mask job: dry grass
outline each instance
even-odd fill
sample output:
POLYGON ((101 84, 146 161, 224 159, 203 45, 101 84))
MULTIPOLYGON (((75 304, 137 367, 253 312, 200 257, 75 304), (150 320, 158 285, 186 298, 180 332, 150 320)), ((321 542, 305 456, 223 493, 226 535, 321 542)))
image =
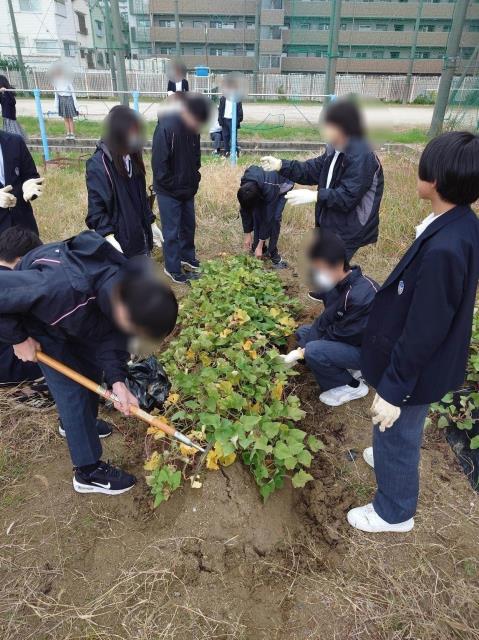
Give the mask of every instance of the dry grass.
MULTIPOLYGON (((348 531, 333 548, 314 537, 284 539, 274 553, 261 553, 236 541, 246 534, 248 512, 240 513, 246 524, 233 533, 224 526, 224 534, 209 540, 194 527, 187 527, 187 514, 199 509, 198 528, 205 521, 217 532, 223 530, 217 522, 215 502, 223 500, 225 478, 214 473, 208 484, 213 493, 178 493, 153 516, 146 512, 138 495, 112 501, 72 495, 69 477, 69 464, 63 442, 57 438, 55 413, 29 412, 15 407, 4 392, 0 396, 0 640, 298 640, 473 640, 479 637, 479 516, 477 498, 454 466, 452 455, 439 441, 426 444, 422 465, 423 488, 417 529, 409 536, 375 537, 348 531)), ((362 249, 357 258, 369 274, 381 281, 413 237, 414 225, 427 213, 415 198, 415 169, 409 160, 389 155, 383 158, 387 184, 378 246, 362 249)), ((197 200, 199 257, 241 250, 241 229, 234 197, 242 168, 207 166, 203 170, 203 183, 197 200)), ((35 205, 44 240, 54 240, 81 231, 86 207, 83 172, 76 168, 48 170, 45 197, 35 205)), ((310 209, 286 209, 281 244, 285 257, 298 266, 305 239, 314 219, 310 209)), ((369 430, 366 401, 334 415, 346 434, 340 450, 368 444, 369 430)), ((142 433, 120 419, 121 437, 115 435, 107 449, 115 461, 129 465, 141 455, 142 433)), ((373 476, 364 466, 330 458, 331 468, 361 500, 372 490, 373 476)), ((233 496, 245 492, 245 485, 231 477, 228 487, 233 496)), ((307 290, 301 282, 300 295, 307 290)))

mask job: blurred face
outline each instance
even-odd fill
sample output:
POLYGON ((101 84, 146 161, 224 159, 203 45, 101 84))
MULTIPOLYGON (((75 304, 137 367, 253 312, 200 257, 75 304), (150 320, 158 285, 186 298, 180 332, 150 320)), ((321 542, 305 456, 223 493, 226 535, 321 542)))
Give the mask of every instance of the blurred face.
POLYGON ((138 126, 132 126, 128 132, 126 141, 127 149, 127 153, 141 153, 143 149, 144 145, 144 138, 142 129, 138 126))
POLYGON ((340 128, 333 124, 329 123, 324 123, 323 128, 323 134, 325 141, 333 146, 338 149, 340 149, 346 145, 348 140, 347 136, 343 132, 340 128))
POLYGON ((202 126, 194 116, 183 106, 181 113, 183 120, 188 128, 192 130, 193 132, 198 133, 201 131, 202 126))
POLYGON ((345 277, 344 269, 342 264, 335 266, 330 265, 329 263, 321 259, 316 259, 311 262, 311 275, 314 286, 321 292, 326 292, 334 289, 339 282, 345 277))
POLYGON ((417 189, 418 195, 420 199, 425 199, 429 200, 437 194, 435 186, 435 183, 433 183, 422 180, 418 177, 417 182, 417 189))
POLYGON ((115 323, 120 330, 124 333, 128 335, 133 336, 139 335, 139 332, 136 326, 132 323, 129 312, 125 304, 115 295, 112 301, 112 308, 113 316, 115 323))

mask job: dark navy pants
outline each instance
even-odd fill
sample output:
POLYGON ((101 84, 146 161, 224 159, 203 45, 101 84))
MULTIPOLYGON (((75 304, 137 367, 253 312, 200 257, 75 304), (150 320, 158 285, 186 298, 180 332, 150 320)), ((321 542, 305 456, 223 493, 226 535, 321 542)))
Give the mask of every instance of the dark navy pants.
MULTIPOLYGON (((268 252, 269 256, 273 261, 279 258, 278 243, 281 229, 282 215, 285 204, 284 198, 280 198, 276 204, 276 208, 271 226, 270 236, 268 240, 268 252)), ((252 247, 254 251, 260 239, 259 235, 259 231, 262 221, 255 216, 254 223, 253 243, 252 247)))
MULTIPOLYGON (((98 396, 68 378, 45 365, 39 364, 45 377, 50 391, 54 399, 62 425, 65 430, 71 457, 74 466, 82 466, 95 463, 101 458, 102 448, 97 428, 98 396)), ((62 341, 43 336, 35 336, 40 343, 44 352, 100 384, 102 377, 102 370, 95 361, 94 354, 86 345, 70 341, 62 341)))
POLYGON ((210 135, 211 140, 213 144, 214 149, 218 152, 221 151, 223 144, 223 139, 221 130, 216 132, 212 132, 210 135))
POLYGON ((297 330, 296 335, 299 345, 305 348, 305 362, 313 373, 322 392, 351 383, 351 375, 347 369, 360 370, 360 348, 343 342, 328 340, 319 337, 314 324, 312 325, 304 325, 297 330))
POLYGON ((373 427, 374 468, 377 482, 377 491, 373 503, 375 511, 387 522, 392 524, 406 521, 415 515, 419 493, 419 460, 425 420, 429 409, 429 405, 403 406, 399 419, 391 427, 380 433, 378 426, 373 427))
MULTIPOLYGON (((231 150, 232 123, 232 120, 226 118, 223 120, 222 131, 224 146, 224 150, 229 153, 231 150)), ((236 148, 237 151, 237 145, 236 148)))
POLYGON ((164 237, 163 250, 166 270, 171 274, 181 274, 181 261, 191 262, 196 260, 195 245, 195 228, 196 230, 194 199, 183 201, 164 194, 157 194, 163 237, 164 237))

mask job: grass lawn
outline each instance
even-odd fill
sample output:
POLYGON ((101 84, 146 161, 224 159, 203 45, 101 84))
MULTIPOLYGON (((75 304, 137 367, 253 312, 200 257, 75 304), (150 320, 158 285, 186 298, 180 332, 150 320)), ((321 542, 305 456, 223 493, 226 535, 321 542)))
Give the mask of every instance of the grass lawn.
MULTIPOLYGON (((479 503, 439 430, 427 429, 422 452, 420 502, 415 528, 409 535, 366 535, 350 529, 344 520, 348 508, 372 499, 375 476, 362 460, 360 451, 371 442, 370 396, 344 407, 328 408, 318 402, 318 389, 312 375, 301 366, 291 388, 300 398, 307 417, 297 425, 318 436, 327 446, 313 458, 313 481, 300 491, 287 483, 263 505, 253 479, 240 462, 220 471, 206 473, 202 489, 195 491, 187 484, 153 512, 142 466, 148 443, 143 425, 102 409, 103 416, 115 424, 114 435, 104 442, 104 456, 135 473, 140 480, 132 492, 120 497, 76 495, 71 487, 71 465, 65 441, 58 436, 56 411, 38 411, 15 404, 6 390, 0 390, 0 633, 1 640, 372 640, 478 640, 479 564, 477 557, 479 503)), ((414 238, 414 226, 429 212, 416 198, 416 168, 409 158, 383 154, 386 185, 378 245, 362 248, 354 259, 366 273, 381 282, 414 238)), ((243 168, 207 160, 202 170, 202 180, 197 199, 197 249, 201 260, 242 252, 242 234, 235 194, 243 168)), ((83 160, 66 167, 48 167, 44 196, 33 204, 44 242, 68 237, 82 230, 87 206, 83 160)), ((311 321, 321 310, 308 300, 303 255, 313 223, 313 207, 285 208, 279 248, 292 267, 280 274, 287 292, 302 302, 301 323, 311 321)), ((189 292, 176 288, 180 298, 189 292)), ((161 253, 153 256, 162 265, 161 253)))

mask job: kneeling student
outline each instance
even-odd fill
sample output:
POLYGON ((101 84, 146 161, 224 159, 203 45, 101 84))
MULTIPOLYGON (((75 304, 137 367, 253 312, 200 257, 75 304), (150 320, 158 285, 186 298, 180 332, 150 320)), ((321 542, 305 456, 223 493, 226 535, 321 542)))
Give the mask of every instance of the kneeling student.
MULTIPOLYGON (((86 231, 69 240, 40 246, 28 252, 18 263, 5 264, 9 269, 0 271, 0 341, 12 345, 15 354, 22 362, 35 362, 37 351, 41 350, 100 384, 104 378, 118 398, 115 408, 128 415, 130 405, 138 405, 138 401, 125 384, 129 355, 127 347, 128 338, 137 335, 159 339, 169 334, 175 326, 178 307, 173 291, 154 277, 148 259, 129 261, 96 232, 86 231)), ((98 396, 45 365, 40 365, 57 407, 62 427, 65 432, 74 468, 73 485, 77 492, 119 494, 131 489, 135 483, 135 477, 101 460, 102 451, 98 421, 98 396)))
POLYGON ((244 243, 245 249, 254 251, 256 257, 261 258, 264 254, 265 241, 269 241, 268 250, 265 256, 270 258, 274 268, 278 269, 287 268, 287 263, 280 256, 277 246, 280 234, 282 215, 286 202, 285 195, 293 188, 294 183, 282 177, 275 171, 267 172, 255 164, 247 168, 241 179, 241 185, 237 193, 244 234, 244 243))
POLYGON ((311 272, 313 283, 321 293, 325 311, 311 324, 300 327, 296 334, 300 348, 284 357, 287 363, 304 357, 306 364, 313 372, 322 392, 319 397, 322 402, 330 406, 338 406, 367 395, 368 388, 361 378, 360 367, 361 344, 368 317, 378 286, 372 279, 362 274, 360 266, 351 267, 347 261, 345 245, 339 237, 329 232, 320 232, 310 249, 311 272))
POLYGON ((365 450, 364 459, 376 471, 377 491, 372 503, 350 510, 347 521, 355 528, 369 532, 405 532, 413 529, 419 490, 419 463, 423 429, 430 403, 439 401, 445 394, 463 384, 468 354, 479 273, 479 222, 470 205, 479 198, 479 137, 467 132, 450 132, 433 139, 426 147, 419 161, 418 182, 419 197, 430 202, 432 212, 416 229, 416 238, 379 290, 370 313, 362 348, 362 371, 365 378, 377 391, 371 410, 373 415, 373 447, 365 450))

